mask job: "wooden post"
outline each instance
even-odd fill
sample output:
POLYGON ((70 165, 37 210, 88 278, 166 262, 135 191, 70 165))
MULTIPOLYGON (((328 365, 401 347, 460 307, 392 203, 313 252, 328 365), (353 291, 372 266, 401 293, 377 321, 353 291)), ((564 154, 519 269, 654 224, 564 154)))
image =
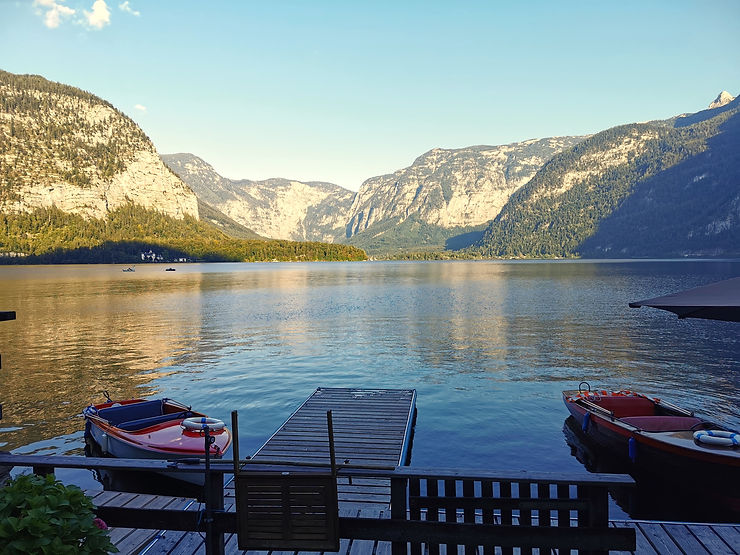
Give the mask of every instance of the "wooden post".
MULTIPOLYGON (((407 478, 393 476, 391 479, 391 520, 401 521, 405 521, 407 517, 407 478)), ((407 543, 404 541, 394 541, 392 544, 392 555, 407 555, 407 543)))
POLYGON ((205 425, 204 430, 205 460, 205 522, 206 528, 205 549, 207 555, 223 555, 225 550, 224 541, 224 535, 214 525, 213 513, 217 511, 222 511, 224 506, 223 499, 223 474, 214 474, 210 472, 210 448, 215 439, 210 433, 210 429, 205 425))
MULTIPOLYGON (((427 495, 437 497, 439 496, 439 487, 440 483, 435 479, 426 479, 426 485, 427 495)), ((427 519, 428 521, 439 522, 439 508, 428 508, 427 519)), ((428 549, 429 555, 439 555, 440 551, 438 543, 428 544, 428 549)))
POLYGON ((233 458, 234 476, 235 480, 239 472, 239 459, 238 414, 236 410, 231 412, 232 440, 232 452, 233 458))
MULTIPOLYGON (((444 495, 447 499, 456 497, 456 481, 453 479, 444 479, 444 495)), ((451 507, 448 502, 445 507, 445 522, 454 523, 457 521, 456 507, 451 507)), ((446 543, 446 552, 449 554, 453 554, 457 553, 457 545, 452 543, 446 543)))
MULTIPOLYGON (((493 482, 490 480, 483 480, 481 483, 481 494, 482 498, 487 500, 494 498, 494 493, 493 482)), ((482 509, 482 522, 486 524, 495 524, 495 518, 493 509, 482 509)), ((483 555, 494 555, 495 551, 494 547, 491 545, 483 545, 483 555)))
MULTIPOLYGON (((469 479, 462 480, 462 492, 463 498, 472 499, 475 497, 475 484, 473 480, 469 479)), ((475 513, 475 509, 471 506, 466 506, 463 510, 464 523, 474 524, 476 516, 475 513)), ((464 550, 465 555, 475 555, 477 552, 477 547, 472 545, 465 545, 464 550)))
MULTIPOLYGON (((557 527, 570 527, 570 510, 562 509, 557 512, 557 527)), ((557 499, 570 499, 570 486, 567 484, 557 484, 557 499)))
POLYGON ((211 507, 206 509, 210 514, 211 536, 210 541, 206 540, 206 552, 216 555, 222 555, 225 553, 224 532, 214 523, 214 513, 221 513, 224 509, 224 500, 223 496, 224 488, 224 481, 223 474, 219 472, 213 472, 211 476, 210 485, 211 491, 206 498, 211 500, 211 507))
MULTIPOLYGON (((408 488, 409 502, 414 498, 418 498, 421 492, 420 481, 419 477, 411 477, 408 481, 408 488)), ((421 513, 419 507, 409 503, 409 520, 421 520, 421 513)), ((421 543, 413 542, 410 545, 410 555, 421 555, 422 552, 421 543)))
MULTIPOLYGON (((608 489, 604 486, 590 485, 585 487, 579 487, 583 492, 585 497, 587 497, 589 505, 589 511, 586 519, 587 525, 591 527, 608 528, 608 489)), ((596 551, 591 551, 585 552, 593 555, 608 555, 608 550, 600 550, 596 551)))
MULTIPOLYGON (((16 320, 16 315, 15 311, 2 311, 0 314, 0 321, 16 320)), ((0 402, 0 421, 2 418, 2 405, 0 402)), ((0 359, 0 368, 2 368, 1 357, 0 359)))

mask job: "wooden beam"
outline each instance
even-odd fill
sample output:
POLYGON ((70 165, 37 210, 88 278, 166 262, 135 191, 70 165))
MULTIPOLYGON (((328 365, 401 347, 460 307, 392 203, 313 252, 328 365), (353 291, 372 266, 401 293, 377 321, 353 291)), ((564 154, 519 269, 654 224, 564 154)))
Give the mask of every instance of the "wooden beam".
POLYGON ((399 476, 416 477, 430 479, 455 479, 460 480, 465 479, 552 484, 587 484, 609 486, 630 486, 635 484, 634 479, 627 475, 599 473, 569 473, 530 471, 463 469, 448 469, 413 467, 397 467, 394 473, 399 476))
MULTIPOLYGON (((4 464, 12 466, 30 467, 72 468, 110 470, 116 470, 177 473, 188 472, 205 472, 205 464, 196 458, 192 463, 185 461, 172 461, 156 459, 134 459, 89 457, 58 455, 31 455, 0 453, 0 465, 4 464)), ((220 460, 211 463, 210 470, 215 473, 230 473, 234 470, 231 461, 220 460)))
POLYGON ((418 542, 469 546, 490 545, 505 547, 548 547, 556 549, 600 550, 605 549, 634 551, 636 542, 634 529, 626 528, 609 528, 601 529, 574 527, 568 529, 553 527, 525 526, 509 526, 489 524, 455 523, 424 521, 402 521, 353 518, 340 518, 340 537, 347 537, 355 539, 374 539, 380 541, 405 542, 418 542))

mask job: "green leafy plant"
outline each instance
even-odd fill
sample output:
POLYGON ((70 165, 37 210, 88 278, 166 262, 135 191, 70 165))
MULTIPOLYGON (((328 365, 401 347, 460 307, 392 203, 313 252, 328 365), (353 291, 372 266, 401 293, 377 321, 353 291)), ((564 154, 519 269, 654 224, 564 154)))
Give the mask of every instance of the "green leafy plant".
POLYGON ((47 553, 52 554, 101 554, 118 551, 109 540, 104 523, 93 514, 93 504, 78 487, 64 485, 51 475, 44 477, 33 475, 20 475, 9 482, 0 492, 0 553, 7 554, 47 553))

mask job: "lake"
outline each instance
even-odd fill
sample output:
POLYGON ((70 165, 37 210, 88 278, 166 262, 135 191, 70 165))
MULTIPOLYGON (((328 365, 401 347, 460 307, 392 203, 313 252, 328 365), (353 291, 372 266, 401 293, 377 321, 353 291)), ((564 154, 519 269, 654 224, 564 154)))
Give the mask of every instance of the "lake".
MULTIPOLYGON (((740 348, 738 324, 678 318, 661 310, 627 308, 630 302, 740 275, 740 261, 459 261, 277 264, 180 264, 170 273, 161 265, 136 265, 136 272, 124 273, 121 266, 0 266, 0 310, 16 310, 18 320, 0 323, 0 401, 3 405, 0 448, 20 453, 83 454, 83 407, 104 400, 103 390, 115 398, 168 396, 228 422, 231 410, 239 410, 241 457, 252 454, 317 387, 416 388, 418 409, 411 463, 419 466, 585 472, 566 441, 562 390, 576 388, 583 379, 599 389, 630 389, 660 396, 731 426, 740 427, 740 348)), ((88 472, 59 471, 61 478, 88 488, 101 487, 88 472)), ((612 514, 620 517, 624 509, 614 504, 612 514)))

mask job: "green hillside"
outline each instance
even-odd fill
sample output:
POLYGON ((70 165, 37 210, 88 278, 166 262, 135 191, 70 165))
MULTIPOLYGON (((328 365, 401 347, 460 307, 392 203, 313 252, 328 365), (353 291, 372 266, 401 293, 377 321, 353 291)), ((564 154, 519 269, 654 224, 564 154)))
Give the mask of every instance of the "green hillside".
POLYGON ((418 216, 414 215, 402 221, 397 218, 382 221, 344 241, 377 256, 388 257, 394 257, 403 253, 411 253, 422 251, 451 249, 456 250, 468 246, 481 235, 485 225, 466 227, 446 228, 430 224, 421 220, 418 216))
POLYGON ((569 150, 557 155, 540 170, 530 182, 514 194, 499 215, 486 229, 482 239, 470 250, 471 254, 498 257, 651 256, 660 257, 698 254, 740 254, 740 223, 733 214, 732 204, 740 201, 740 176, 738 122, 740 109, 736 100, 730 105, 693 119, 697 122, 689 125, 679 117, 674 127, 658 123, 623 125, 597 134, 569 150), (704 233, 713 225, 719 225, 718 233, 704 233))
POLYGON ((133 205, 114 210, 106 220, 87 219, 52 208, 25 214, 0 214, 0 263, 134 263, 141 260, 140 254, 150 250, 163 255, 165 261, 184 258, 196 261, 273 261, 362 260, 366 259, 365 252, 350 246, 307 242, 244 240, 231 238, 207 224, 190 217, 179 220, 133 205))
POLYGON ((289 260, 359 260, 367 258, 364 252, 351 246, 266 240, 203 202, 161 161, 152 143, 134 121, 105 101, 87 92, 33 75, 16 75, 0 70, 0 262, 135 262, 141 260, 141 252, 154 251, 168 260, 180 259, 224 261, 289 260))

